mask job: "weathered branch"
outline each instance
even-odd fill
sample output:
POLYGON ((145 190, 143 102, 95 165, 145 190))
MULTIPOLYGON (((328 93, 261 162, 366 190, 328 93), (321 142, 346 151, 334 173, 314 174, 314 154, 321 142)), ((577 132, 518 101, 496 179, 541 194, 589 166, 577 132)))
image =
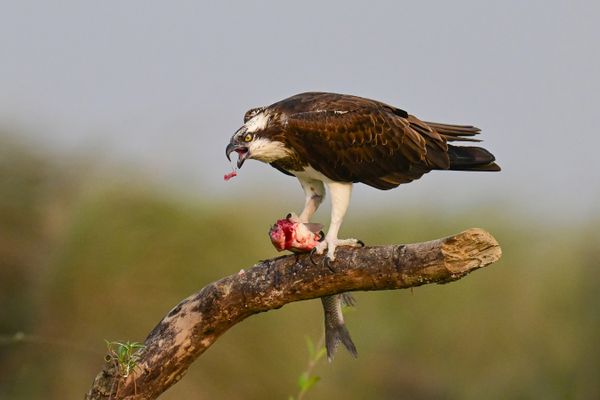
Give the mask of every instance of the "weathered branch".
POLYGON ((192 362, 214 343, 216 339, 235 324, 254 314, 278 308, 291 302, 351 291, 364 291, 408 288, 430 283, 446 283, 459 279, 474 270, 497 261, 501 255, 501 250, 496 240, 488 233, 480 229, 471 229, 450 237, 416 244, 369 247, 355 249, 341 247, 336 250, 335 272, 323 266, 319 258, 314 265, 307 255, 290 255, 260 262, 248 270, 224 278, 208 285, 173 308, 148 336, 135 372, 126 378, 121 377, 114 363, 107 363, 95 380, 85 399, 154 399, 172 385, 180 380, 192 362))

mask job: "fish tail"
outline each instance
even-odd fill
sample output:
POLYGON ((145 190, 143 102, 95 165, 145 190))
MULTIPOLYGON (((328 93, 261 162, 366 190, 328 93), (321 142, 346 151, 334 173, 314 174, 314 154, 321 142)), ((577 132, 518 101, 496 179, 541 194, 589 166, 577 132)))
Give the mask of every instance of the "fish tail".
POLYGON ((342 311, 342 299, 347 304, 353 304, 353 298, 346 294, 346 298, 342 295, 326 296, 321 298, 324 310, 325 322, 325 338, 327 354, 329 362, 333 361, 334 354, 338 344, 341 342, 350 353, 356 358, 358 354, 349 332, 344 323, 342 311))

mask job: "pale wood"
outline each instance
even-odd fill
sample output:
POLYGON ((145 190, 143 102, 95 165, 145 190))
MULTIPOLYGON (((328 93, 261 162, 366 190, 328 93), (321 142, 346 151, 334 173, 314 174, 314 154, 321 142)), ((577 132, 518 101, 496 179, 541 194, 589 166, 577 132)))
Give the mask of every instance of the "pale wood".
POLYGON ((316 264, 312 264, 307 254, 284 256, 260 262, 249 269, 213 282, 178 304, 149 334, 135 373, 126 378, 120 377, 113 363, 107 363, 95 379, 85 399, 154 399, 182 378, 191 363, 216 341, 218 337, 234 325, 254 314, 279 308, 288 303, 351 291, 387 290, 414 287, 429 283, 446 283, 459 279, 476 269, 489 265, 500 258, 501 250, 497 241, 486 231, 474 228, 453 236, 422 243, 354 248, 338 247, 333 271, 323 265, 321 256, 316 258, 316 264))

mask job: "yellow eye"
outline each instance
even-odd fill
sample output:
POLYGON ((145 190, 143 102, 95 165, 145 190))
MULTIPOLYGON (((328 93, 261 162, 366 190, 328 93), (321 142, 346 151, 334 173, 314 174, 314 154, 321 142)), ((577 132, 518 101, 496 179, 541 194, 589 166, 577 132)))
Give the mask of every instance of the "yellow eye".
POLYGON ((245 142, 249 142, 253 140, 253 135, 249 133, 247 134, 243 137, 243 139, 245 142))

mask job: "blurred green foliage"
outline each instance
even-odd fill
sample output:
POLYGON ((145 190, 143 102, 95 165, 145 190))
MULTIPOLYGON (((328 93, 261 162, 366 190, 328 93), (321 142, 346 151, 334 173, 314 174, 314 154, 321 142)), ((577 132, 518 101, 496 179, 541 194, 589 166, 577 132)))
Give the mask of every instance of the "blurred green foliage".
MULTIPOLYGON (((133 177, 122 177, 119 184, 108 184, 100 177, 87 175, 84 163, 68 164, 62 159, 4 140, 0 146, 0 335, 6 340, 0 342, 0 399, 50 399, 81 398, 104 363, 105 339, 143 342, 145 335, 177 302, 212 281, 275 255, 265 234, 271 221, 294 208, 287 204, 253 202, 241 210, 235 203, 196 204, 190 199, 176 198, 133 177), (11 340, 17 331, 26 333, 17 337, 37 340, 11 340)), ((429 240, 475 226, 490 230, 502 244, 504 255, 499 263, 451 284, 388 292, 357 293, 358 306, 346 319, 360 354, 356 361, 340 350, 333 364, 319 363, 313 372, 322 378, 305 398, 448 399, 583 399, 600 398, 600 353, 598 342, 600 335, 600 222, 597 218, 586 224, 556 226, 547 222, 530 220, 516 209, 493 207, 457 212, 428 207, 424 209, 398 209, 351 213, 342 229, 369 243, 396 243, 429 240)), ((227 333, 193 365, 184 379, 163 395, 163 399, 284 399, 297 388, 298 373, 306 366, 305 336, 320 337, 322 329, 322 313, 319 300, 291 304, 280 310, 251 317, 227 333)))

